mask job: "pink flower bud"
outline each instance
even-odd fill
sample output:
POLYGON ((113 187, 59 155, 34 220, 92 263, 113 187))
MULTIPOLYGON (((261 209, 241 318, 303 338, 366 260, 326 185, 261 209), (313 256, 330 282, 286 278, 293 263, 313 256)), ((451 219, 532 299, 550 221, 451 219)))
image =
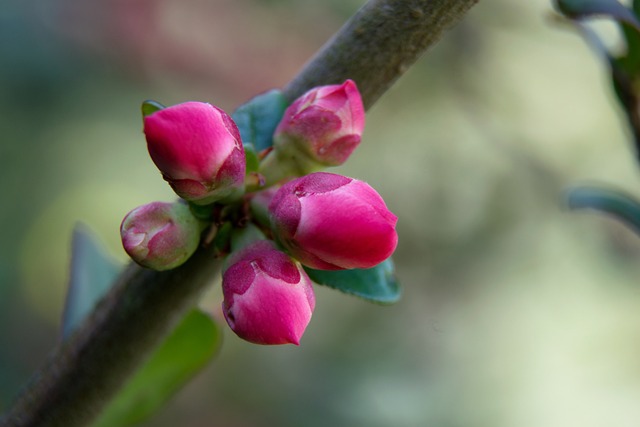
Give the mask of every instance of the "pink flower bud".
POLYGON ((187 204, 183 202, 168 203, 162 202, 154 202, 140 207, 133 210, 126 215, 121 225, 121 236, 124 249, 134 261, 144 267, 159 270, 166 270, 174 268, 185 262, 195 251, 199 244, 201 230, 199 221, 192 215, 187 204))
POLYGON ((272 242, 265 240, 260 240, 231 255, 226 271, 223 275, 222 289, 224 294, 223 313, 231 329, 241 338, 257 344, 283 344, 290 343, 298 345, 315 307, 315 298, 311 281, 300 265, 278 250, 272 242))
POLYGON ((390 257, 397 245, 397 234, 395 228, 397 217, 388 210, 383 200, 377 192, 365 182, 335 174, 318 172, 296 179, 284 185, 274 197, 269 207, 274 235, 292 255, 305 265, 316 269, 331 270, 362 268, 370 268, 390 257))
POLYGON ((207 103, 195 102, 187 102, 163 109, 144 117, 144 129, 151 158, 174 190, 180 197, 198 204, 207 204, 228 197, 243 186, 245 174, 245 156, 238 129, 230 116, 220 109, 207 103))
POLYGON ((355 83, 351 80, 347 80, 341 85, 333 85, 323 86, 310 90, 292 103, 286 110, 274 134, 274 145, 276 149, 292 157, 296 157, 296 161, 310 161, 325 166, 335 166, 344 163, 354 150, 360 143, 365 121, 365 113, 361 97, 355 83))

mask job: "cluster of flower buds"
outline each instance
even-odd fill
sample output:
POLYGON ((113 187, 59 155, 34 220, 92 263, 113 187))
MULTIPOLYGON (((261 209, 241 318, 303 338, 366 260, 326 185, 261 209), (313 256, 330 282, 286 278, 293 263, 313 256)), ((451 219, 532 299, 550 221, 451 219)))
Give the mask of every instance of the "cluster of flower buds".
POLYGON ((355 83, 349 80, 342 84, 315 88, 294 101, 286 110, 273 135, 273 146, 262 153, 257 172, 261 177, 261 186, 248 185, 247 160, 238 128, 231 117, 219 108, 201 102, 189 102, 165 108, 159 107, 145 112, 144 129, 150 155, 163 177, 181 199, 173 203, 156 202, 134 209, 122 220, 121 233, 124 248, 134 261, 145 267, 160 270, 175 268, 188 260, 200 244, 202 231, 213 223, 217 225, 228 223, 236 231, 250 225, 259 231, 244 239, 229 238, 221 244, 227 254, 222 280, 223 314, 232 330, 241 338, 259 344, 298 344, 310 320, 315 304, 312 282, 304 269, 331 270, 364 269, 374 267, 390 257, 397 245, 396 216, 389 211, 379 194, 365 182, 339 175, 317 171, 323 168, 343 164, 360 142, 364 126, 364 107, 355 83))

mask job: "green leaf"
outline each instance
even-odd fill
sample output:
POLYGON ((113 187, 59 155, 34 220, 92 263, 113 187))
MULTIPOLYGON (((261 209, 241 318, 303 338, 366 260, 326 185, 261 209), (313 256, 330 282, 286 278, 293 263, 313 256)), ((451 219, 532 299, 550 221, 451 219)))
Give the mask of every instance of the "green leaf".
POLYGON ((581 187, 568 190, 567 195, 567 204, 572 209, 591 209, 611 215, 628 225, 637 232, 640 233, 640 203, 632 197, 623 193, 608 189, 591 187, 581 187))
POLYGON ((630 76, 634 76, 637 77, 640 72, 640 34, 636 29, 631 27, 628 25, 622 25, 622 32, 626 42, 627 49, 625 55, 617 58, 618 65, 630 76))
POLYGON ((635 87, 634 82, 631 78, 622 68, 617 60, 610 60, 611 76, 614 92, 624 110, 632 135, 637 157, 640 156, 640 118, 639 99, 635 87))
POLYGON ((392 304, 399 300, 401 293, 400 288, 394 273, 394 265, 390 258, 378 265, 369 269, 359 269, 332 271, 319 270, 303 267, 309 276, 315 283, 333 288, 349 294, 354 295, 373 302, 384 304, 392 304))
POLYGON ((93 309, 97 302, 108 292, 115 280, 121 268, 119 264, 107 254, 99 240, 86 225, 79 223, 74 228, 72 238, 72 247, 70 277, 63 315, 62 326, 62 335, 63 339, 69 336, 75 329, 93 309))
POLYGON ((620 22, 624 22, 640 31, 640 23, 634 13, 628 8, 616 0, 557 0, 556 3, 559 10, 569 18, 577 19, 595 16, 605 16, 610 17, 620 22))
POLYGON ((239 129, 243 143, 253 145, 257 153, 273 145, 272 137, 275 130, 282 117, 287 106, 287 102, 281 91, 275 89, 257 96, 239 107, 232 115, 232 117, 239 129))
POLYGON ((221 345, 222 333, 217 324, 206 314, 199 310, 193 310, 182 321, 168 338, 152 355, 142 368, 138 370, 116 397, 112 400, 92 427, 121 427, 137 425, 152 415, 177 391, 215 356, 221 345))
POLYGON ((167 108, 166 107, 158 102, 151 100, 147 100, 142 103, 142 107, 141 108, 143 116, 145 117, 165 108, 167 108))

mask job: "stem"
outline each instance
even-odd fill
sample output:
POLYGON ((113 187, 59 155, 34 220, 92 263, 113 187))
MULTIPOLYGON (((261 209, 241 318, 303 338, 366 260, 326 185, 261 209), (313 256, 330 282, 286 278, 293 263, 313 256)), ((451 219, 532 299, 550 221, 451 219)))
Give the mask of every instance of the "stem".
MULTIPOLYGON (((90 424, 131 375, 194 304, 207 285, 219 275, 220 266, 211 249, 199 249, 189 261, 177 269, 165 272, 147 270, 132 264, 125 269, 114 287, 77 331, 56 347, 42 369, 35 374, 0 424, 4 426, 25 427, 72 427, 90 424)), ((315 86, 342 82, 348 78, 355 80, 362 94, 365 107, 369 108, 422 53, 439 39, 445 30, 460 20, 464 13, 479 0, 371 0, 331 39, 283 91, 290 101, 315 86)))
POLYGON ((199 250, 183 265, 170 271, 160 272, 143 268, 132 262, 119 277, 113 288, 77 331, 56 347, 42 369, 36 373, 0 424, 4 426, 65 427, 89 425, 135 370, 150 354, 168 333, 197 301, 199 296, 219 273, 220 261, 214 258, 213 248, 199 250))
POLYGON ((305 66, 301 72, 284 88, 284 94, 291 102, 311 88, 321 85, 343 83, 347 78, 355 81, 362 96, 365 108, 369 109, 378 99, 427 49, 438 41, 446 30, 461 20, 463 16, 478 0, 370 0, 335 34, 305 66))

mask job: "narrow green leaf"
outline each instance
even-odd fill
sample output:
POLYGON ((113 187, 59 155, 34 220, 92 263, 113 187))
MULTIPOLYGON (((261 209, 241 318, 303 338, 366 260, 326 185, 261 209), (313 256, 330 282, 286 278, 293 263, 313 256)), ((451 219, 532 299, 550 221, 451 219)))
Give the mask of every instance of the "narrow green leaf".
POLYGON ((137 425, 155 413, 163 404, 216 355, 221 345, 222 333, 217 324, 206 314, 199 310, 194 310, 187 315, 168 338, 152 355, 146 363, 133 377, 104 411, 92 427, 123 427, 137 425))
POLYGON ((640 23, 632 10, 628 8, 616 0, 556 0, 557 8, 569 18, 577 19, 595 16, 606 16, 621 22, 624 22, 640 31, 640 23))
POLYGON ((62 326, 62 335, 63 339, 69 336, 75 329, 92 310, 97 302, 106 294, 114 282, 121 268, 119 264, 108 255, 97 238, 86 225, 79 223, 74 228, 72 238, 72 247, 70 277, 63 315, 62 326))
POLYGON ((394 273, 394 266, 392 260, 389 259, 374 267, 369 269, 360 269, 333 271, 316 270, 307 267, 303 267, 309 276, 315 283, 333 288, 349 294, 357 296, 372 302, 384 304, 392 304, 399 300, 401 293, 400 288, 394 273))
POLYGON ((568 190, 567 195, 567 204, 572 209, 591 209, 611 215, 628 225, 635 231, 640 233, 640 203, 631 196, 609 189, 590 187, 581 187, 568 190))
POLYGON ((275 89, 257 96, 239 107, 232 115, 233 118, 239 129, 243 143, 253 145, 257 153, 273 145, 273 134, 287 106, 287 102, 281 91, 275 89))
POLYGON ((158 102, 151 100, 147 100, 142 103, 142 107, 141 108, 143 116, 147 116, 165 108, 167 108, 166 107, 158 102))

